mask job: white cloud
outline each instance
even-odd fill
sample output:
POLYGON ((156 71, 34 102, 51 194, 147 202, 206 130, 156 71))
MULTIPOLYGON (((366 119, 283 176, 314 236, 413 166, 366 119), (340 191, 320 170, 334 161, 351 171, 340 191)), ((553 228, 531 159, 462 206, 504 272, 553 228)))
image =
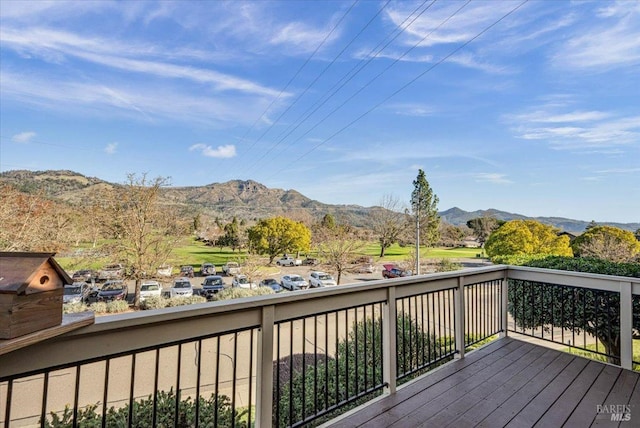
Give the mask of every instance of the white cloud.
POLYGON ((580 27, 573 36, 569 38, 553 58, 554 62, 563 67, 582 69, 586 68, 598 72, 606 71, 612 68, 637 65, 640 61, 640 3, 633 1, 610 3, 595 14, 600 18, 601 22, 590 23, 588 27, 580 27))
POLYGON ((506 178, 506 174, 494 173, 478 173, 473 175, 478 182, 487 182, 497 184, 508 184, 513 182, 506 178))
POLYGON ((216 158, 231 158, 236 156, 236 149, 234 145, 225 145, 214 148, 212 146, 203 144, 196 144, 189 147, 189 151, 200 151, 204 156, 216 158))
POLYGON ((110 155, 115 154, 118 146, 118 143, 110 143, 105 147, 104 152, 110 155))
POLYGON ((15 135, 12 137, 12 141, 18 143, 28 143, 37 135, 35 132, 31 131, 26 131, 28 132, 23 132, 15 135))
POLYGON ((396 114, 401 115, 417 117, 426 117, 433 116, 436 111, 434 107, 424 104, 414 103, 399 103, 395 104, 387 105, 387 109, 391 110, 396 114))

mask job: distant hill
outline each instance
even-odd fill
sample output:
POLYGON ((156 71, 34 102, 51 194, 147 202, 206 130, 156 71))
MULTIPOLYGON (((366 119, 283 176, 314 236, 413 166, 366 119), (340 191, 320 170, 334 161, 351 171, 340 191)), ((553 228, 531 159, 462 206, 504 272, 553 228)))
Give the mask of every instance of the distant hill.
MULTIPOLYGON (((507 221, 519 219, 532 219, 540 222, 544 224, 548 224, 570 233, 579 234, 583 232, 590 222, 559 217, 528 217, 523 215, 511 213, 494 209, 482 210, 478 210, 470 212, 455 207, 439 213, 442 219, 454 225, 462 225, 471 219, 485 216, 507 221)), ((634 231, 640 228, 640 223, 624 223, 606 222, 597 224, 602 225, 608 225, 620 228, 626 230, 634 231)))
MULTIPOLYGON (((313 200, 294 190, 272 189, 252 180, 233 180, 223 183, 214 183, 202 186, 178 187, 168 187, 163 189, 162 196, 165 203, 177 205, 189 212, 201 213, 226 220, 235 216, 240 219, 253 220, 278 215, 285 215, 297 219, 311 218, 320 219, 326 214, 331 214, 341 222, 345 222, 358 227, 368 227, 370 212, 381 207, 364 207, 356 205, 332 205, 313 200)), ((106 187, 120 186, 100 179, 65 170, 39 171, 14 170, 0 173, 0 183, 9 183, 25 193, 41 192, 47 197, 81 206, 88 196, 106 187)), ((492 209, 469 212, 455 207, 439 213, 443 220, 454 225, 464 225, 470 219, 485 216, 490 216, 502 220, 529 219, 525 216, 492 209)), ((535 220, 552 225, 570 233, 578 234, 584 231, 589 222, 555 217, 536 217, 535 220)), ((633 231, 640 229, 640 223, 601 223, 633 231)))

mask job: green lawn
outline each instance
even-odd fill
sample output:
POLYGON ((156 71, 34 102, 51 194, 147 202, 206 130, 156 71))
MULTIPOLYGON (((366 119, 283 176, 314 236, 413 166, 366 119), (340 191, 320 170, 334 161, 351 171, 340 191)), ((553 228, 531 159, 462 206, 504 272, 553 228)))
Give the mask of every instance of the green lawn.
MULTIPOLYGON (((421 248, 421 258, 434 258, 438 259, 449 258, 476 258, 479 253, 483 250, 476 248, 421 248)), ((384 260, 395 261, 406 259, 415 251, 415 247, 411 246, 400 247, 397 243, 388 248, 385 252, 384 260)), ((363 254, 371 256, 376 260, 379 258, 380 250, 380 245, 376 243, 370 243, 363 248, 363 254)))
MULTIPOLYGON (((176 269, 182 265, 192 265, 197 271, 203 262, 210 262, 215 264, 218 268, 228 261, 243 257, 247 254, 243 251, 233 251, 229 248, 221 248, 208 246, 201 242, 189 238, 181 245, 174 248, 167 262, 176 269)), ((473 248, 421 248, 421 259, 475 258, 482 250, 473 248)), ((56 257, 56 261, 64 268, 70 272, 82 268, 98 269, 112 261, 105 258, 56 257)), ((414 250, 412 246, 401 247, 396 244, 388 248, 385 254, 384 261, 398 261, 407 259, 414 250)), ((380 245, 376 243, 370 243, 363 248, 362 255, 372 256, 375 261, 379 262, 380 245)))
MULTIPOLYGON (((574 348, 565 348, 564 351, 572 354, 599 361, 607 362, 607 358, 604 356, 595 353, 574 348)), ((634 364, 633 365, 633 369, 636 371, 640 371, 640 339, 632 339, 633 348, 632 352, 634 364)), ((590 344, 585 347, 594 351, 596 350, 596 344, 590 344)), ((601 343, 598 347, 598 352, 605 352, 604 347, 601 343)))

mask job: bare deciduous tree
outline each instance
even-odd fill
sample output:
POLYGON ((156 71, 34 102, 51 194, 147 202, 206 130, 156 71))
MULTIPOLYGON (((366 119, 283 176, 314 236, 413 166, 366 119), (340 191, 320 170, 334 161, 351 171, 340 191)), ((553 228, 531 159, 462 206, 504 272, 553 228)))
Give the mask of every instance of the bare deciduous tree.
POLYGON ((371 227, 379 242, 381 247, 380 253, 380 257, 384 257, 386 249, 397 242, 406 227, 405 217, 403 213, 404 209, 401 205, 400 201, 395 197, 391 195, 384 195, 380 203, 380 208, 377 207, 371 210, 370 218, 371 222, 371 227))
POLYGON ((347 226, 338 225, 331 229, 323 229, 320 233, 323 235, 318 246, 318 251, 322 259, 336 274, 336 283, 340 284, 342 273, 346 271, 350 266, 352 260, 358 252, 360 252, 364 246, 363 242, 359 237, 356 232, 347 226))

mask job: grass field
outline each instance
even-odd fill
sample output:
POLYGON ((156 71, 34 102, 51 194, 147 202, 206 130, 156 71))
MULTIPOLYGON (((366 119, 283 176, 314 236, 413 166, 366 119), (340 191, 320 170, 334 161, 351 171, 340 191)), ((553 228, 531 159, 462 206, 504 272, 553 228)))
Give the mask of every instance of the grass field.
MULTIPOLYGON (((233 251, 229 248, 221 248, 208 246, 201 242, 189 238, 183 244, 174 248, 167 263, 174 267, 174 271, 182 265, 192 265, 197 271, 203 262, 210 262, 219 267, 229 260, 234 260, 247 256, 244 251, 233 251)), ((415 249, 410 246, 402 247, 396 244, 388 248, 383 259, 379 259, 380 247, 378 243, 370 243, 363 248, 361 255, 371 256, 376 262, 385 261, 399 261, 408 259, 415 249)), ((482 250, 475 248, 422 248, 421 253, 421 259, 475 258, 482 250)), ((69 271, 73 271, 83 268, 98 269, 111 261, 104 258, 56 257, 56 261, 64 268, 69 271)))
MULTIPOLYGON (((607 362, 607 358, 606 357, 596 353, 574 348, 565 348, 564 351, 569 353, 598 361, 607 362)), ((632 342, 632 352, 634 364, 633 365, 633 371, 640 371, 640 339, 633 339, 632 342)), ((596 344, 587 344, 587 348, 596 351, 596 344)), ((598 348, 598 352, 605 352, 604 347, 601 343, 598 348)))

